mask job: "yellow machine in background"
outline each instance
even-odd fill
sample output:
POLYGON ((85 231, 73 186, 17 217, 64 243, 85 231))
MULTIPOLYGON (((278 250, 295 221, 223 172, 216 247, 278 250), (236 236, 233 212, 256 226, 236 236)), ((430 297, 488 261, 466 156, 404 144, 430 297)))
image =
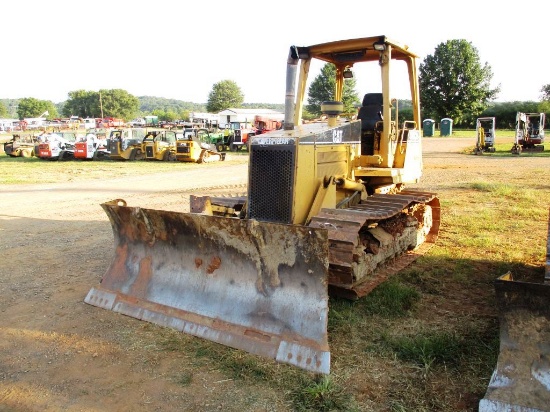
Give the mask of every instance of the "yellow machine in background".
POLYGON ((474 154, 483 154, 483 152, 494 153, 496 148, 494 147, 495 141, 495 125, 496 121, 495 117, 483 117, 481 118, 477 118, 476 123, 476 135, 477 137, 476 146, 474 150, 474 154))
POLYGON ((207 163, 223 160, 225 160, 225 152, 218 152, 215 144, 211 143, 210 132, 206 129, 198 129, 184 137, 183 135, 179 137, 176 146, 176 160, 184 162, 207 163))
POLYGON ((419 93, 417 75, 417 56, 404 46, 383 36, 376 36, 300 47, 292 46, 287 57, 284 128, 253 137, 250 146, 247 196, 231 198, 191 196, 191 213, 130 207, 121 199, 102 204, 112 223, 116 246, 114 260, 99 285, 92 288, 85 299, 87 303, 152 322, 319 373, 330 373, 330 358, 327 331, 329 293, 357 300, 427 250, 437 239, 439 227, 439 200, 434 193, 407 189, 406 185, 418 183, 422 173, 419 93), (305 124, 301 121, 311 60, 335 64, 336 78, 333 100, 321 105, 328 121, 305 124), (379 73, 371 78, 372 89, 365 95, 355 121, 341 117, 344 81, 355 72, 368 73, 368 67, 378 68, 379 73), (392 96, 392 83, 407 78, 412 106, 412 119, 400 119, 397 102, 392 96))
POLYGON ((147 160, 176 161, 176 142, 178 138, 183 138, 183 133, 181 132, 170 130, 159 130, 157 131, 148 131, 142 142, 142 150, 144 155, 144 159, 147 160))
POLYGON ((122 128, 120 129, 112 129, 109 134, 108 143, 109 158, 115 160, 140 160, 144 157, 142 144, 146 131, 144 128, 122 128))

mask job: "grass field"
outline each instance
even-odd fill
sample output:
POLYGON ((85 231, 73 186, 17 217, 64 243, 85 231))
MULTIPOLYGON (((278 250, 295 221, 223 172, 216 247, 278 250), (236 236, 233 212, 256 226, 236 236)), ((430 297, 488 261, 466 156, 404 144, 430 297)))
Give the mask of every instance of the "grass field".
MULTIPOLYGON (((143 173, 157 173, 174 170, 182 170, 203 166, 198 164, 178 162, 173 163, 142 161, 138 162, 118 161, 105 161, 101 162, 85 161, 49 161, 33 157, 27 159, 7 157, 0 149, 0 159, 5 167, 0 177, 0 184, 18 184, 51 183, 59 181, 91 180, 100 179, 107 174, 122 176, 126 176, 143 173)), ((508 140, 514 136, 514 130, 497 130, 495 141, 496 153, 485 154, 489 156, 511 156, 509 143, 499 143, 499 137, 508 140)), ((475 139, 475 130, 466 130, 454 129, 451 137, 475 139)), ((239 157, 247 156, 246 152, 231 153, 227 163, 238 161, 239 157)), ((11 134, 0 134, 0 141, 7 141, 11 140, 11 134)), ((437 129, 435 135, 428 139, 440 139, 444 142, 445 138, 440 136, 437 129)), ((531 154, 531 156, 548 156, 547 151, 539 154, 531 154)), ((469 148, 464 152, 470 152, 469 148)))
MULTIPOLYGON (((238 387, 248 388, 246 395, 231 393, 209 393, 215 403, 231 405, 227 410, 298 411, 387 411, 395 412, 475 411, 486 390, 499 350, 499 330, 493 286, 494 279, 508 271, 527 278, 539 278, 542 274, 547 241, 547 226, 550 203, 550 187, 547 179, 550 151, 514 156, 510 154, 510 144, 498 143, 498 130, 496 152, 480 156, 471 155, 471 148, 452 158, 439 153, 427 158, 422 186, 439 194, 442 210, 442 224, 438 242, 428 253, 363 299, 353 302, 335 298, 330 300, 329 337, 332 356, 332 367, 330 376, 318 376, 171 330, 148 324, 116 331, 121 347, 135 355, 135 363, 144 370, 153 369, 163 356, 168 359, 183 357, 186 363, 170 379, 185 390, 197 383, 199 370, 216 371, 226 380, 235 381, 238 387), (286 407, 265 406, 259 410, 251 406, 260 404, 261 400, 286 407)), ((114 175, 129 176, 205 167, 201 165, 139 161, 135 162, 51 162, 38 159, 10 158, 0 153, 0 186, 96 179, 114 175)), ((454 137, 475 138, 475 131, 455 131, 454 137)))

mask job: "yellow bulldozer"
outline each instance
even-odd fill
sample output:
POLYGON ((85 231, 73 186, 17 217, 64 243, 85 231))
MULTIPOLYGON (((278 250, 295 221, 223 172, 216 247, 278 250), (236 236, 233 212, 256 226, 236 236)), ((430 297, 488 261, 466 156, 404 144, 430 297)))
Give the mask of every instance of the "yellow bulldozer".
POLYGON ((210 131, 204 128, 196 129, 189 133, 184 134, 181 138, 178 138, 175 149, 175 159, 182 162, 208 163, 225 160, 226 153, 218 151, 215 143, 212 142, 210 131))
POLYGON ((330 374, 330 352, 327 333, 329 294, 357 300, 426 251, 437 240, 440 215, 439 200, 435 193, 407 189, 406 185, 419 183, 422 173, 421 125, 417 71, 417 56, 406 47, 381 35, 326 43, 305 47, 291 46, 287 59, 284 128, 253 137, 250 145, 247 196, 231 198, 190 196, 190 213, 132 207, 120 198, 101 204, 111 221, 115 238, 114 260, 98 285, 92 287, 84 301, 90 304, 187 333, 318 373, 330 374), (301 121, 311 60, 335 64, 336 76, 333 100, 321 104, 327 121, 305 123, 301 121), (355 73, 368 73, 369 67, 378 68, 379 74, 371 78, 374 91, 365 95, 355 119, 342 116, 344 82, 355 73), (413 118, 405 119, 399 116, 398 101, 392 97, 392 83, 407 77, 413 118))

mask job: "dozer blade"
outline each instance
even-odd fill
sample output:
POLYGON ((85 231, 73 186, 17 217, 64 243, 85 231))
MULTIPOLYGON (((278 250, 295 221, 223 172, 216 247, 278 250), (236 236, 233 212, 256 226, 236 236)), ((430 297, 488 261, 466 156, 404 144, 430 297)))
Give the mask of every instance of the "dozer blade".
POLYGON ((130 207, 122 200, 118 199, 101 205, 111 221, 115 239, 115 258, 98 286, 92 288, 85 299, 86 303, 180 331, 318 373, 330 373, 330 356, 327 334, 328 300, 328 237, 327 230, 230 218, 130 207))
POLYGON ((479 403, 479 412, 501 412, 516 411, 527 412, 550 411, 550 220, 548 235, 545 280, 537 283, 514 280, 510 272, 498 278, 495 282, 495 288, 500 320, 500 350, 497 364, 490 381, 485 397, 479 403))

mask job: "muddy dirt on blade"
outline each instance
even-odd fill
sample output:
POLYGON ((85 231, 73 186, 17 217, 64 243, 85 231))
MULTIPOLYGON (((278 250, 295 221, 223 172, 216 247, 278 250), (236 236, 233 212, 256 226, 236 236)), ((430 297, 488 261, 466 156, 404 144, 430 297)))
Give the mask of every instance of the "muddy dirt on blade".
POLYGON ((178 330, 316 372, 328 373, 330 361, 326 329, 328 309, 327 281, 328 261, 328 242, 325 230, 192 214, 127 207, 124 201, 117 200, 102 205, 110 219, 115 237, 115 258, 99 284, 90 291, 85 301, 90 304, 178 330))

